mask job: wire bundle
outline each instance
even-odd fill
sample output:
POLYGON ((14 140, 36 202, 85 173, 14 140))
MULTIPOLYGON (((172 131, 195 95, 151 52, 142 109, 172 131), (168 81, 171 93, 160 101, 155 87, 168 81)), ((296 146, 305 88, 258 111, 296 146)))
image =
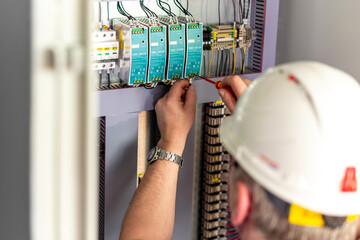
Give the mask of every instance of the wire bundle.
POLYGON ((137 20, 132 16, 124 9, 123 4, 123 3, 118 1, 117 4, 117 9, 120 14, 126 17, 130 20, 137 20))
POLYGON ((243 0, 243 3, 242 0, 239 0, 239 5, 241 13, 240 16, 241 16, 241 20, 240 20, 242 24, 243 19, 247 19, 249 18, 250 6, 250 0, 248 0, 247 4, 247 8, 246 10, 245 1, 247 0, 243 0))
POLYGON ((156 2, 160 9, 161 8, 168 16, 173 17, 177 16, 171 11, 171 8, 169 4, 161 0, 156 0, 156 2), (164 7, 163 4, 167 6, 167 8, 164 7))
POLYGON ((140 0, 140 2, 139 0, 140 6, 145 13, 148 18, 150 17, 154 17, 158 18, 157 14, 144 5, 144 0, 140 0))
POLYGON ((192 15, 188 10, 188 0, 187 3, 187 8, 184 8, 181 3, 177 0, 174 0, 175 5, 181 10, 179 11, 181 11, 187 16, 192 16, 192 15))

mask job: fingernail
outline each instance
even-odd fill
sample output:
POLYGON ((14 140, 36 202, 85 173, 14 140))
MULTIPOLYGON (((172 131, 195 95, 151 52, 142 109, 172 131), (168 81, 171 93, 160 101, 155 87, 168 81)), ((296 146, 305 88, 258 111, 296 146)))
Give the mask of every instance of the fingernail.
POLYGON ((220 92, 218 92, 221 98, 223 98, 225 96, 224 91, 220 90, 218 91, 220 92))

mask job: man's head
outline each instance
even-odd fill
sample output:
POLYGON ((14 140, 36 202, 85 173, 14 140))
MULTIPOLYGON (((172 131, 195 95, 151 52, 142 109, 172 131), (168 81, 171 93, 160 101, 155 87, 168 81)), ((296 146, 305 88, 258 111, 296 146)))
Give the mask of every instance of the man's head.
POLYGON ((236 107, 235 114, 224 122, 220 130, 220 134, 225 146, 240 166, 232 169, 232 178, 230 186, 230 203, 234 225, 238 226, 243 238, 256 239, 262 237, 269 239, 301 239, 333 239, 351 239, 355 237, 358 221, 348 215, 360 214, 360 192, 357 188, 356 181, 359 177, 360 161, 360 153, 357 146, 360 141, 360 88, 358 83, 350 76, 340 71, 319 63, 302 62, 280 66, 270 70, 252 84, 243 95, 236 107))

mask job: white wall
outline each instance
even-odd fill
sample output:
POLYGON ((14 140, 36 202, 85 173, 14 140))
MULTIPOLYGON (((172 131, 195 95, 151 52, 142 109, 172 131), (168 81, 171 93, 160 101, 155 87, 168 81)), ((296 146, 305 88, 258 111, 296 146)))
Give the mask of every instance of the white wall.
POLYGON ((339 68, 351 74, 360 82, 360 0, 280 0, 280 6, 277 53, 277 64, 291 61, 304 60, 313 60, 320 61, 339 68))

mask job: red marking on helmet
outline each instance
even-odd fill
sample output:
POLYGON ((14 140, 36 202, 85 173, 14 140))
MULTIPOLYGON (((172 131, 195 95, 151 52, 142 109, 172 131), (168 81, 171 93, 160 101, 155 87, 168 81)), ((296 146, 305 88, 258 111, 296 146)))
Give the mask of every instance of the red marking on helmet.
POLYGON ((298 84, 299 82, 295 76, 291 75, 289 75, 288 78, 289 80, 298 84))
POLYGON ((345 172, 345 175, 342 181, 341 191, 344 192, 353 192, 357 191, 357 184, 356 175, 356 171, 355 167, 348 167, 345 172))
POLYGON ((278 164, 275 162, 271 160, 266 156, 262 154, 261 156, 260 154, 260 158, 270 166, 273 168, 278 169, 278 164))

